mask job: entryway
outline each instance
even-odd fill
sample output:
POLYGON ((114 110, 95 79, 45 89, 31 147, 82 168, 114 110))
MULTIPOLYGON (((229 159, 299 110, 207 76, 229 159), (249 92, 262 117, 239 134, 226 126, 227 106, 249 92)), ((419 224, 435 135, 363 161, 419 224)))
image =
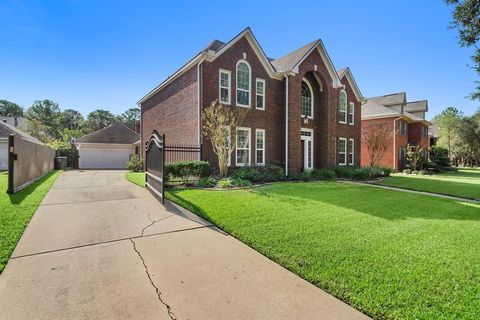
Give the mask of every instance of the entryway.
POLYGON ((310 129, 302 128, 301 131, 302 156, 302 171, 311 171, 313 168, 313 129, 310 129))

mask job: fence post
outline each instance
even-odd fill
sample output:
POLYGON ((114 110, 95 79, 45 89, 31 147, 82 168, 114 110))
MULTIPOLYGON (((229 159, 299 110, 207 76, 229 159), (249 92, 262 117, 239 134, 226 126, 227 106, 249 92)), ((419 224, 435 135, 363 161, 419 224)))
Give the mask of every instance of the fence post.
POLYGON ((15 158, 14 153, 14 135, 10 133, 8 140, 8 186, 7 193, 9 194, 13 194, 14 192, 14 162, 15 158))
POLYGON ((198 160, 202 161, 203 159, 203 143, 201 143, 200 146, 200 159, 198 160))
POLYGON ((165 149, 166 145, 165 140, 165 134, 163 134, 162 137, 162 178, 162 196, 161 203, 164 204, 165 200, 165 196, 164 192, 165 186, 165 149))

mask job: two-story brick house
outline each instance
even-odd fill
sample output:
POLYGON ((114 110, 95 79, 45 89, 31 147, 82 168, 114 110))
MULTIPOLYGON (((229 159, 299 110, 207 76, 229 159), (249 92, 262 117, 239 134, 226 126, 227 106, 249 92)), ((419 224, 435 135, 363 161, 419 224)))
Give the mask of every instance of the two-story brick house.
POLYGON ((203 158, 214 164, 218 163, 209 142, 202 134, 201 114, 203 108, 216 99, 229 108, 250 108, 249 113, 236 132, 235 148, 229 160, 232 167, 248 165, 263 165, 267 163, 275 163, 283 165, 287 174, 311 169, 337 165, 360 165, 361 107, 363 97, 349 69, 336 70, 321 40, 314 41, 278 59, 268 58, 248 27, 229 42, 214 41, 167 79, 140 100, 142 129, 142 142, 146 141, 154 128, 165 135, 169 143, 204 144, 203 158))
MULTIPOLYGON (((391 133, 388 137, 390 141, 389 145, 385 153, 379 162, 380 166, 390 167, 396 171, 403 169, 405 165, 405 158, 408 145, 416 146, 429 147, 429 140, 428 131, 430 122, 425 119, 428 108, 428 101, 424 100, 411 102, 407 102, 406 93, 403 92, 376 97, 368 98, 366 103, 362 107, 362 138, 364 138, 364 133, 368 131, 371 127, 377 125, 388 128, 391 133)), ((370 158, 366 144, 362 142, 361 147, 361 166, 367 166, 370 164, 370 158)))

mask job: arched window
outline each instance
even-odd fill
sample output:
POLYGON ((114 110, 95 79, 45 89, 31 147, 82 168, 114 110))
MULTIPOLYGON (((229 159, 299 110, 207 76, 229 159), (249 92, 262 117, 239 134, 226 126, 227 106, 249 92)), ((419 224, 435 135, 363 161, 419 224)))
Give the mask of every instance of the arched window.
POLYGON ((307 80, 303 80, 302 82, 301 91, 301 113, 302 117, 314 118, 313 117, 313 92, 311 87, 307 80))
POLYGON ((249 65, 245 60, 240 60, 237 64, 236 73, 236 77, 237 95, 236 104, 239 106, 250 107, 250 94, 251 74, 251 70, 249 65))
POLYGON ((340 93, 339 98, 339 122, 342 123, 347 123, 347 95, 345 91, 343 89, 340 93))

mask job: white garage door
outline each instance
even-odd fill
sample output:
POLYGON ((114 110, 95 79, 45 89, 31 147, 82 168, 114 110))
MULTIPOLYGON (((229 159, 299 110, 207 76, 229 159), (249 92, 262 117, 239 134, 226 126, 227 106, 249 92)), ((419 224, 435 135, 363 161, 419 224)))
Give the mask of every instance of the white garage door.
POLYGON ((6 141, 0 141, 0 170, 8 170, 8 142, 6 141))
POLYGON ((134 153, 134 146, 112 146, 98 147, 86 146, 82 145, 79 150, 79 165, 80 169, 125 169, 130 155, 134 153))

